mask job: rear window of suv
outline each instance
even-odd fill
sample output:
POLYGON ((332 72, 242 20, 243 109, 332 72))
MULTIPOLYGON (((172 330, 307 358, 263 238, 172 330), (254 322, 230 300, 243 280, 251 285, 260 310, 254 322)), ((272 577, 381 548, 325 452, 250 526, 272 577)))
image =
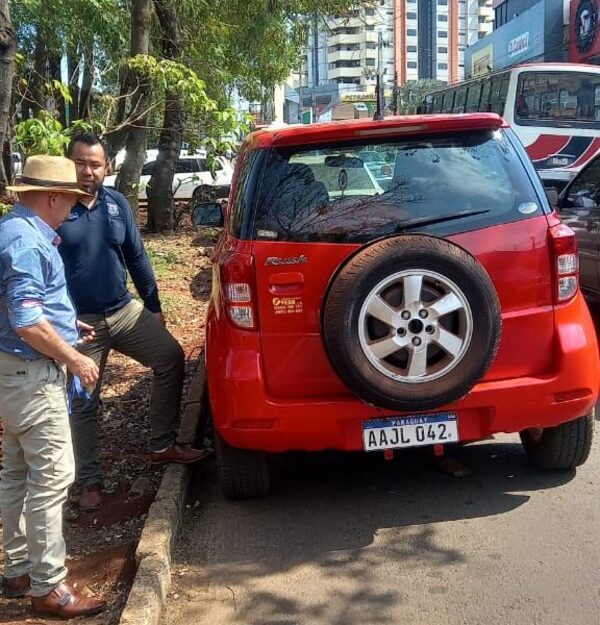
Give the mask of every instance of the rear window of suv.
POLYGON ((406 231, 423 231, 443 235, 522 220, 542 213, 535 190, 515 150, 501 130, 395 140, 383 140, 312 147, 308 149, 288 148, 273 149, 264 168, 257 202, 253 236, 257 239, 305 242, 365 242, 378 237, 406 231))

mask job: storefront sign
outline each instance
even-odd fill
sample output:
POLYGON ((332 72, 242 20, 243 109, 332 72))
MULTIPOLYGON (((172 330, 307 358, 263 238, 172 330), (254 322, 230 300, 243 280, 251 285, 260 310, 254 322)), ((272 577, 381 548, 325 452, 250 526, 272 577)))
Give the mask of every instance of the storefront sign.
POLYGON ((508 55, 510 58, 514 57, 518 55, 525 54, 529 49, 529 31, 527 31, 510 40, 508 44, 508 55))
POLYGON ((574 62, 585 62, 592 61, 594 57, 600 56, 600 34, 597 32, 600 30, 598 5, 596 0, 572 0, 571 5, 570 60, 574 62))
POLYGON ((493 44, 490 44, 473 54, 471 58, 471 76, 475 77, 481 75, 491 72, 493 69, 493 44))

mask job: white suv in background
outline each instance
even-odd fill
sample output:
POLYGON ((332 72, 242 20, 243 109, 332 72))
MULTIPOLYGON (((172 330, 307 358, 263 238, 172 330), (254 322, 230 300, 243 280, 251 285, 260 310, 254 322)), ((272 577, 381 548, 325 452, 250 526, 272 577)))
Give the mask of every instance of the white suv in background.
MULTIPOLYGON (((226 187, 231 185, 233 169, 228 160, 223 157, 217 157, 216 168, 213 175, 208 166, 206 158, 202 155, 186 155, 179 158, 173 181, 173 195, 176 200, 187 200, 191 199, 196 189, 203 186, 226 187)), ((150 181, 156 162, 155 158, 146 162, 143 167, 139 185, 139 200, 147 201, 147 187, 150 181)), ((115 187, 117 175, 105 177, 104 185, 108 187, 115 187)))

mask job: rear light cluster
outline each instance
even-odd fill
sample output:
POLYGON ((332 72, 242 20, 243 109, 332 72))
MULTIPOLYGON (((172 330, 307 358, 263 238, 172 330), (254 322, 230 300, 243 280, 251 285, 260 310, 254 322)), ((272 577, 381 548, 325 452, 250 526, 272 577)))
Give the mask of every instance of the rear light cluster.
POLYGON ((257 325, 256 312, 253 300, 253 294, 255 290, 255 279, 252 255, 240 253, 233 253, 221 264, 221 280, 227 313, 231 321, 236 327, 249 330, 256 329, 257 325))
POLYGON ((571 228, 566 225, 561 223, 549 228, 549 236, 553 259, 554 289, 554 303, 562 303, 568 301, 577 293, 578 287, 579 266, 577 242, 575 233, 571 228))

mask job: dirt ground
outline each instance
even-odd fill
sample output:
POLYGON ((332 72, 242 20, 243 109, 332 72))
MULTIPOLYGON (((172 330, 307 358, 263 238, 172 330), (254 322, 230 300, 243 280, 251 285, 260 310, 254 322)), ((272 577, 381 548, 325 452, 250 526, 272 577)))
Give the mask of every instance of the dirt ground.
MULTIPOLYGON (((80 513, 75 505, 77 493, 73 488, 65 513, 65 533, 68 551, 70 578, 82 592, 104 597, 109 603, 109 609, 104 613, 85 622, 101 625, 112 625, 117 622, 135 573, 134 553, 148 509, 153 500, 164 469, 147 464, 147 445, 149 428, 147 407, 151 380, 151 372, 123 355, 112 353, 109 359, 104 377, 100 422, 102 463, 105 471, 105 506, 97 513, 80 513)), ((198 238, 195 228, 185 228, 172 235, 145 235, 144 239, 157 276, 164 313, 170 330, 183 346, 187 359, 186 389, 190 383, 200 356, 203 338, 205 310, 210 289, 210 264, 208 256, 213 240, 198 238)), ((0 624, 43 624, 54 620, 36 618, 29 609, 29 600, 5 600, 0 595, 0 624)), ((2 567, 3 554, 0 546, 0 571, 2 567)))

